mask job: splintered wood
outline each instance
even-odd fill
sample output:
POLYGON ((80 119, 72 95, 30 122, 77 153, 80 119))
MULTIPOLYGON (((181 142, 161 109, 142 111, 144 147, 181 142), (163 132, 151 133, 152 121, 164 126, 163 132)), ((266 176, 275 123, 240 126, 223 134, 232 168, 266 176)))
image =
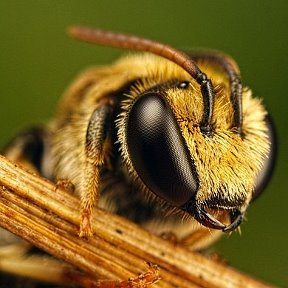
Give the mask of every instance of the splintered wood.
MULTIPOLYGON (((0 155, 0 226, 10 231, 56 258, 44 259, 49 263, 47 267, 53 266, 52 272, 39 265, 40 257, 24 258, 20 255, 14 259, 14 263, 34 265, 35 271, 31 268, 40 278, 41 273, 52 282, 60 284, 75 283, 84 287, 122 288, 139 287, 179 287, 183 288, 204 287, 235 287, 256 288, 272 287, 237 271, 228 266, 177 245, 153 235, 134 224, 122 218, 99 209, 95 209, 93 225, 94 236, 84 240, 78 236, 80 217, 79 209, 80 205, 79 200, 69 193, 61 189, 56 188, 54 184, 36 175, 25 171, 0 155)), ((8 264, 10 258, 0 257, 0 269, 17 274, 8 264)), ((26 276, 31 276, 28 271, 26 276)))

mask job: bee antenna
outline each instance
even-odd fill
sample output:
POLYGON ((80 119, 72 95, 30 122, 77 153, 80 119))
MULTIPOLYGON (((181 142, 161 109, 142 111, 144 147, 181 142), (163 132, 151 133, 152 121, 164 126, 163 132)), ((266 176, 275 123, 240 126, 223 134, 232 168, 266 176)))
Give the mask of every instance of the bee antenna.
POLYGON ((233 120, 230 128, 232 129, 243 138, 244 136, 242 129, 243 120, 242 97, 242 88, 241 77, 239 68, 237 64, 232 57, 228 55, 221 52, 211 50, 207 50, 199 51, 196 50, 188 54, 195 61, 203 60, 220 67, 227 76, 229 80, 230 84, 230 100, 234 111, 233 120))
POLYGON ((203 96, 204 110, 200 126, 202 133, 209 135, 212 131, 212 121, 214 102, 214 95, 213 86, 211 80, 207 78, 206 74, 201 71, 193 60, 185 53, 170 46, 151 40, 130 35, 97 29, 88 28, 88 27, 73 26, 68 29, 69 35, 80 40, 100 45, 149 52, 167 59, 180 66, 194 78, 200 86, 202 95, 203 96))

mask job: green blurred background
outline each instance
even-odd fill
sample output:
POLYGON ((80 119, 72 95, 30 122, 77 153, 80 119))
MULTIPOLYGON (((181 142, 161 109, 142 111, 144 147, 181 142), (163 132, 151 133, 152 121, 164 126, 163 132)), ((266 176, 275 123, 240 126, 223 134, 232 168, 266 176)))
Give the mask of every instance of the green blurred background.
POLYGON ((248 211, 248 221, 242 225, 242 235, 236 234, 224 237, 214 248, 236 268, 279 286, 288 287, 288 247, 287 211, 288 195, 286 186, 288 160, 286 148, 288 144, 287 131, 287 88, 288 62, 287 58, 288 44, 287 36, 288 20, 287 12, 288 2, 277 0, 272 1, 260 0, 249 1, 245 0, 167 1, 149 0, 133 1, 120 1, 70 0, 14 1, 0 1, 0 80, 1 105, 0 110, 0 145, 3 146, 17 131, 34 123, 44 122, 52 116, 56 104, 62 92, 80 70, 92 64, 110 63, 124 52, 116 49, 106 48, 75 42, 65 35, 65 28, 71 24, 84 24, 119 31, 123 31, 152 38, 181 48, 196 47, 207 47, 222 50, 232 55, 238 62, 242 71, 243 82, 251 87, 256 95, 263 97, 266 105, 273 116, 277 127, 279 139, 279 158, 273 179, 266 192, 248 211))

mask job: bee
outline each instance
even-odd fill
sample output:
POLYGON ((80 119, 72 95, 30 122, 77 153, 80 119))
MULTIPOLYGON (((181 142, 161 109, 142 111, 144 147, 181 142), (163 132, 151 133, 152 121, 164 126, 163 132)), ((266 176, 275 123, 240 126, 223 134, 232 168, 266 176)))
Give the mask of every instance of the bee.
POLYGON ((262 193, 271 176, 276 153, 275 134, 270 117, 261 100, 253 97, 250 89, 242 87, 239 69, 235 61, 226 54, 209 50, 184 52, 154 41, 133 36, 83 27, 70 27, 69 34, 78 39, 97 44, 140 51, 141 54, 124 56, 112 65, 91 68, 83 72, 68 89, 60 102, 54 118, 46 126, 36 127, 15 138, 5 152, 10 159, 28 164, 46 177, 68 186, 72 183, 74 192, 81 198, 81 214, 80 237, 90 237, 93 233, 91 226, 93 207, 97 205, 111 212, 121 215, 158 234, 169 231, 195 248, 203 248, 223 233, 235 230, 240 224, 250 203, 262 193))

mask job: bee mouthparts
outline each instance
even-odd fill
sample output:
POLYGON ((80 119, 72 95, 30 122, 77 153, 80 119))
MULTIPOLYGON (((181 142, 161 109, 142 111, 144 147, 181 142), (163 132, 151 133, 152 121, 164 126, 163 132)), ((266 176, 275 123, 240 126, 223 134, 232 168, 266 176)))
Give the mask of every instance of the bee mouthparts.
POLYGON ((194 203, 192 205, 191 201, 190 203, 186 203, 184 207, 182 207, 182 209, 192 215, 195 220, 196 220, 201 224, 209 228, 220 230, 224 232, 230 232, 234 230, 240 225, 243 220, 244 216, 242 212, 237 209, 232 209, 234 210, 229 211, 230 223, 229 225, 226 225, 221 222, 198 205, 194 203))

